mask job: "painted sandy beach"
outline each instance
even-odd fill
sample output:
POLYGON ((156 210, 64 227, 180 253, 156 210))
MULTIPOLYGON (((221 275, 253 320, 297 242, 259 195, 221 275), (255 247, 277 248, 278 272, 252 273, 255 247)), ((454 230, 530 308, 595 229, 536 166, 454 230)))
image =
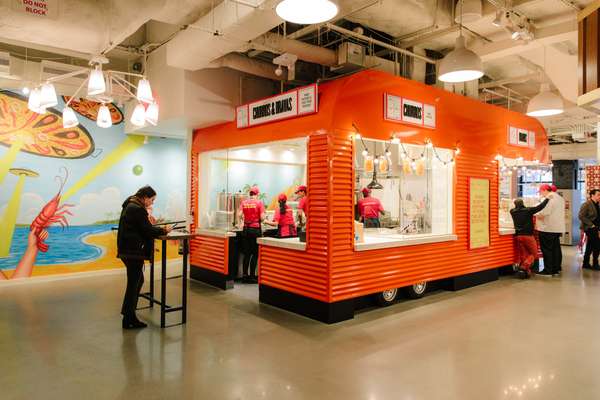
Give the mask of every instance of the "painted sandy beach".
MULTIPOLYGON (((43 276, 81 272, 85 272, 114 269, 123 268, 122 262, 116 258, 116 238, 114 232, 109 231, 88 235, 82 239, 83 243, 97 247, 102 250, 102 254, 99 258, 85 262, 36 266, 33 271, 32 276, 43 276)), ((180 258, 178 254, 178 241, 168 241, 167 254, 169 260, 180 258)), ((159 260, 162 255, 159 245, 155 254, 155 259, 159 260)), ((2 271, 10 278, 15 270, 5 270, 2 271)))

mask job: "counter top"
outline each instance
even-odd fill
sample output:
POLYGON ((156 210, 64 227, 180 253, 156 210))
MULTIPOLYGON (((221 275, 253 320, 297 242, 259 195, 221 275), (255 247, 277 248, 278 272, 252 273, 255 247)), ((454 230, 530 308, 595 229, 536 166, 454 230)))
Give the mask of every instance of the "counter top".
POLYGON ((299 238, 278 238, 266 237, 262 237, 257 239, 257 243, 262 245, 285 248, 295 250, 306 251, 306 243, 300 242, 299 238))
POLYGON ((515 230, 512 228, 499 228, 499 235, 513 235, 515 234, 515 230))
POLYGON ((354 246, 355 251, 361 251, 379 249, 424 244, 441 242, 454 241, 458 239, 457 235, 450 234, 440 235, 402 235, 398 234, 388 235, 372 235, 366 234, 363 243, 355 243, 354 246))
POLYGON ((196 234, 203 236, 208 236, 224 238, 229 237, 233 237, 237 236, 235 231, 230 231, 214 229, 196 229, 196 234))

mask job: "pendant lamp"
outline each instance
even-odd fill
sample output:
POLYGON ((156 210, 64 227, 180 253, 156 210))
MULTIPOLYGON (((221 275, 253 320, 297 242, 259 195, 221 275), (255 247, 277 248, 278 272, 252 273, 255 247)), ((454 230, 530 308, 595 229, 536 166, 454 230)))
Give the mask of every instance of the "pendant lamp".
POLYGON ((97 125, 102 128, 108 128, 112 126, 112 118, 110 114, 110 110, 108 108, 105 104, 102 104, 99 109, 97 117, 97 125))
POLYGON ((136 95, 137 99, 141 102, 148 103, 152 103, 154 100, 151 89, 149 81, 146 79, 140 79, 138 83, 138 85, 136 95))
POLYGON ((56 92, 53 83, 46 83, 41 86, 40 93, 40 107, 45 108, 57 106, 58 102, 56 92))
MULTIPOLYGON (((541 85, 540 89, 540 93, 535 96, 529 101, 526 115, 534 117, 540 117, 556 115, 560 114, 564 112, 564 106, 562 98, 551 92, 549 83, 545 81, 545 76, 544 81, 541 85)), ((544 46, 544 72, 546 69, 546 49, 544 46)))
POLYGON ((544 82, 541 86, 540 93, 538 94, 529 101, 526 115, 534 117, 540 117, 556 115, 560 114, 564 112, 564 105, 562 99, 550 91, 550 85, 544 82))
POLYGON ((276 10, 277 15, 286 21, 299 24, 313 24, 325 22, 336 16, 339 10, 335 0, 283 0, 277 5, 276 10))
POLYGON ((39 114, 43 114, 47 111, 46 110, 45 108, 41 107, 40 103, 41 97, 40 89, 38 88, 34 88, 30 93, 28 101, 28 106, 29 110, 39 114))
POLYGON ((88 84, 88 96, 92 96, 101 94, 106 91, 106 84, 103 72, 100 66, 96 66, 95 68, 90 71, 89 79, 88 84))
POLYGON ((138 103, 134 109, 134 110, 130 119, 130 122, 135 126, 140 127, 144 126, 145 122, 145 115, 146 113, 144 107, 141 103, 138 103))
POLYGON ((63 119, 63 128, 71 128, 76 126, 80 123, 79 122, 73 109, 67 106, 63 109, 62 117, 63 119))
POLYGON ((145 121, 149 123, 154 126, 156 126, 158 122, 159 111, 158 104, 154 102, 148 106, 145 112, 145 121))
POLYGON ((443 58, 439 66, 439 80, 444 82, 453 83, 465 82, 478 79, 484 75, 483 71, 482 62, 479 56, 465 47, 465 40, 462 34, 462 6, 463 0, 460 0, 460 32, 459 36, 456 40, 455 48, 443 58))

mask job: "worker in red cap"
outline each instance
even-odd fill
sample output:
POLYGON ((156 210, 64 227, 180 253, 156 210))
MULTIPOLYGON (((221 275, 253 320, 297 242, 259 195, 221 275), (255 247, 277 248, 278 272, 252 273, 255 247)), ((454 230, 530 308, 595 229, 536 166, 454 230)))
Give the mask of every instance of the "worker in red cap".
POLYGON ((297 231, 294 218, 293 209, 287 205, 287 196, 282 193, 278 197, 279 208, 275 210, 273 221, 265 221, 267 224, 278 227, 278 236, 282 238, 293 237, 297 236, 297 231))
POLYGON ((361 220, 366 228, 379 228, 380 226, 379 214, 384 213, 384 209, 379 199, 371 196, 371 189, 366 187, 362 189, 363 198, 358 201, 358 207, 359 213, 361 220))
POLYGON ((560 242, 560 238, 565 230, 565 203, 563 198, 557 193, 553 191, 553 185, 542 184, 539 189, 541 196, 549 199, 547 206, 536 214, 536 229, 539 233, 540 247, 542 251, 544 264, 544 269, 538 274, 543 275, 555 275, 560 274, 562 261, 562 254, 560 242))
POLYGON ((295 192, 296 198, 299 202, 298 207, 298 218, 299 226, 302 227, 306 225, 307 215, 308 211, 307 202, 307 186, 301 185, 297 187, 295 192))
POLYGON ((258 249, 257 238, 262 236, 261 223, 265 218, 265 208, 263 203, 257 198, 260 192, 258 187, 254 186, 249 189, 249 198, 242 201, 240 205, 238 215, 240 216, 239 225, 243 224, 242 247, 244 255, 243 264, 243 273, 242 282, 247 283, 258 283, 256 272, 258 253, 258 249))

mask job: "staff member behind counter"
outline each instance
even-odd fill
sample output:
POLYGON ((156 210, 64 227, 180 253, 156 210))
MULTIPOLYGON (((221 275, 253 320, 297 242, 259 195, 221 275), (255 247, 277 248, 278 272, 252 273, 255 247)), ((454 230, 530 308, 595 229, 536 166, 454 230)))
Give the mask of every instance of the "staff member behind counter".
POLYGON ((296 197, 299 202, 297 209, 298 213, 298 220, 300 228, 306 225, 307 215, 308 211, 307 202, 307 186, 303 185, 299 185, 295 193, 296 197))
POLYGON ((358 207, 360 218, 363 223, 365 228, 379 228, 380 226, 379 214, 384 213, 384 209, 379 199, 371 196, 371 189, 365 187, 361 190, 364 198, 358 200, 358 207))
POLYGON ((274 214, 273 221, 265 221, 265 223, 269 225, 278 227, 278 236, 281 238, 293 237, 297 236, 297 231, 296 227, 292 208, 286 204, 287 202, 287 196, 283 193, 278 196, 279 208, 280 209, 276 209, 274 214))
POLYGON ((249 190, 249 198, 241 202, 238 214, 240 218, 238 225, 243 225, 242 244, 242 250, 244 254, 243 267, 243 273, 242 282, 247 283, 258 283, 256 272, 258 253, 258 249, 257 238, 262 236, 261 223, 265 218, 265 208, 263 202, 258 200, 259 188, 255 186, 249 190))

